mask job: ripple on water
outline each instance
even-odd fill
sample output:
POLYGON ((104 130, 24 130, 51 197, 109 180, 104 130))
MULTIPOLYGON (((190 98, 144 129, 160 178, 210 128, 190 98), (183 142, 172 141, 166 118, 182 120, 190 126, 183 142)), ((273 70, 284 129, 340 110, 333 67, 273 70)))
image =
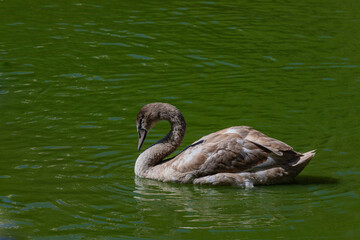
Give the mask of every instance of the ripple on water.
POLYGON ((153 60, 154 58, 146 56, 135 54, 129 54, 127 55, 135 59, 148 60, 153 60))

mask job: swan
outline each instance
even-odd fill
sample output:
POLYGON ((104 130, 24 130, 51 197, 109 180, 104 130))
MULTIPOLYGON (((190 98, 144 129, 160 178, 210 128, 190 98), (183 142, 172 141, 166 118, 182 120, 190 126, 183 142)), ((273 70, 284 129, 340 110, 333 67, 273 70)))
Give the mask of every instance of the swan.
POLYGON ((167 135, 141 153, 137 158, 134 169, 136 176, 160 181, 209 185, 233 185, 248 188, 257 185, 264 185, 284 183, 290 183, 299 174, 315 155, 315 150, 304 153, 295 152, 292 147, 280 141, 270 137, 248 126, 236 126, 221 130, 202 137, 187 147, 173 158, 164 159, 179 147, 183 140, 186 129, 185 119, 179 110, 169 103, 149 103, 142 107, 137 116, 136 123, 138 135, 138 151, 140 151, 148 132, 160 121, 165 120, 170 122, 172 128, 167 135))

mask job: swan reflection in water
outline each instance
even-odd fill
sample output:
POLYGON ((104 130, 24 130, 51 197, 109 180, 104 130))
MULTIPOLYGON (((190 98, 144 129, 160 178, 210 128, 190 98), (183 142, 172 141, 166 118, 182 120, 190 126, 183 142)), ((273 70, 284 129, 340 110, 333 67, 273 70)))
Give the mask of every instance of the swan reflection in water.
POLYGON ((135 196, 138 206, 139 216, 146 226, 155 219, 160 222, 161 228, 169 228, 166 230, 171 230, 171 228, 186 229, 222 229, 226 228, 233 229, 245 229, 250 230, 256 228, 274 225, 285 218, 276 209, 282 199, 265 189, 253 189, 249 190, 239 189, 235 192, 233 187, 214 187, 185 184, 167 183, 136 177, 135 180, 135 196))
POLYGON ((313 214, 314 203, 320 196, 315 192, 330 184, 336 184, 337 180, 333 178, 310 176, 302 176, 297 183, 267 187, 257 187, 250 189, 235 189, 231 187, 202 186, 189 184, 182 184, 161 182, 154 180, 135 177, 135 184, 134 197, 137 204, 138 214, 137 218, 142 220, 135 232, 140 236, 152 227, 159 229, 165 233, 174 230, 185 230, 200 229, 234 231, 257 231, 260 229, 272 229, 278 232, 278 227, 286 224, 287 219, 296 219, 300 222, 302 217, 313 214))

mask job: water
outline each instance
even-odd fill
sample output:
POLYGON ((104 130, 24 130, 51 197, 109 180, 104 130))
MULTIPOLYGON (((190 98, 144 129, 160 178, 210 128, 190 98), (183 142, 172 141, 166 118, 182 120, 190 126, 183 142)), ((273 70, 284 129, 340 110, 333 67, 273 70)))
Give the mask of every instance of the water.
MULTIPOLYGON (((158 1, 105 1, 54 1, 0 1, 0 130, 0 239, 218 239, 356 239, 360 238, 359 213, 360 165, 358 159, 360 100, 359 3, 355 1, 246 2, 222 1, 217 2, 195 1, 166 3, 158 1), (247 190, 233 187, 205 187, 164 183, 134 178, 133 167, 138 154, 135 116, 143 104, 156 101, 168 102, 178 107, 185 116, 188 126, 182 148, 204 135, 233 125, 249 125, 292 146, 301 153, 316 148, 317 156, 297 179, 297 184, 259 187, 247 190)), ((156 141, 167 132, 169 124, 160 122, 149 135, 145 147, 156 141)))

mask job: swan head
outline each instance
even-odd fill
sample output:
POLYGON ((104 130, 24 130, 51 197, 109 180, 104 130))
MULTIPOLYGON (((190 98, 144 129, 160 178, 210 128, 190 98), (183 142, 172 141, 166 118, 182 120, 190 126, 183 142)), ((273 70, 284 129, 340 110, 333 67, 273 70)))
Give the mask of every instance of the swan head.
MULTIPOLYGON (((142 145, 145 140, 147 134, 159 121, 166 120, 170 121, 171 124, 176 122, 178 123, 185 124, 185 120, 179 110, 174 106, 170 104, 166 103, 156 102, 158 103, 151 103, 146 105, 142 107, 137 116, 136 122, 137 130, 139 138, 138 147, 139 152, 142 146, 142 145)), ((187 126, 183 126, 184 130, 187 126)))
POLYGON ((164 120, 166 119, 165 115, 169 110, 170 109, 175 107, 171 105, 166 103, 151 103, 142 107, 137 116, 136 123, 139 140, 138 145, 138 151, 140 151, 148 132, 155 126, 158 121, 164 120))
POLYGON ((144 141, 146 137, 148 132, 151 128, 147 127, 149 126, 148 119, 144 114, 141 114, 141 111, 140 111, 137 117, 136 123, 138 135, 138 151, 140 151, 144 141))

